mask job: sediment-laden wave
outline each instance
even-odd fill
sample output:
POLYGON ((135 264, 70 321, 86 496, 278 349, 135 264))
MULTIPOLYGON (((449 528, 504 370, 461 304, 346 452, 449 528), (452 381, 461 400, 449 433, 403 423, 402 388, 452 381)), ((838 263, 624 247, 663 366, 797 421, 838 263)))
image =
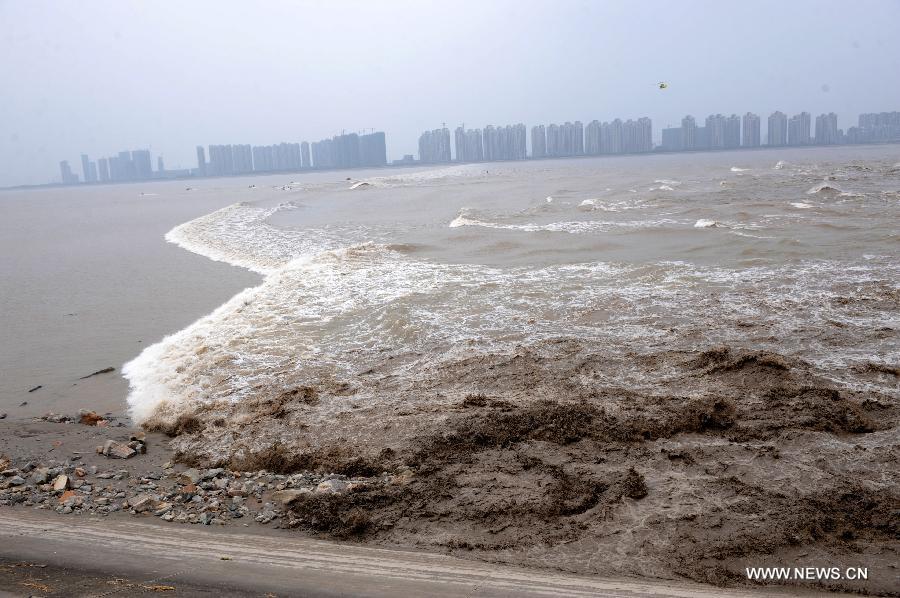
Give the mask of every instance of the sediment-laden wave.
MULTIPOLYGON (((175 228, 165 238, 193 252, 259 272, 265 279, 190 326, 149 347, 125 367, 131 412, 144 426, 171 433, 181 461, 287 472, 319 468, 358 477, 358 491, 297 502, 294 525, 312 532, 392 544, 437 547, 516 562, 605 574, 682 575, 719 583, 732 581, 746 559, 788 558, 797 544, 831 562, 845 562, 862 546, 881 567, 897 548, 888 506, 896 499, 900 284, 900 260, 866 224, 895 210, 869 180, 856 181, 866 197, 843 203, 831 187, 806 194, 822 168, 769 163, 738 179, 723 191, 714 180, 658 179, 669 190, 628 183, 587 189, 546 185, 526 205, 455 208, 456 215, 418 224, 438 243, 482 244, 494 252, 513 246, 564 257, 541 265, 424 258, 417 243, 367 227, 364 215, 344 214, 325 227, 279 227, 269 222, 286 215, 301 223, 306 205, 233 205, 175 228), (605 245, 573 245, 580 238, 663 245, 654 260, 604 260, 605 245), (862 258, 843 236, 856 232, 870 244, 862 258), (849 512, 862 516, 854 539, 842 534, 849 512), (717 259, 725 244, 741 243, 737 258, 717 259), (834 239, 836 250, 816 253, 819 239, 834 239), (827 520, 821 530, 808 522, 815 509, 827 520), (760 512, 780 528, 774 535, 761 524, 760 512)), ((479 165, 376 180, 364 194, 341 185, 340 192, 377 203, 382 193, 452 193, 494 185, 479 165)))

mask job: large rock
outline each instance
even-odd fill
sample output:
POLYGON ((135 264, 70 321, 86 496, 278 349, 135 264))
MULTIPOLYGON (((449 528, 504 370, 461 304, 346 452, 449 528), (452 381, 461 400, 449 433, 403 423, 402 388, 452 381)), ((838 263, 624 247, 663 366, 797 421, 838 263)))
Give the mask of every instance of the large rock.
POLYGON ((333 494, 345 492, 349 489, 348 483, 338 479, 332 479, 321 482, 316 488, 317 493, 333 494))
POLYGON ((312 494, 310 490, 306 488, 299 489, 289 489, 277 491, 272 494, 272 500, 283 508, 287 508, 292 504, 297 501, 312 494))

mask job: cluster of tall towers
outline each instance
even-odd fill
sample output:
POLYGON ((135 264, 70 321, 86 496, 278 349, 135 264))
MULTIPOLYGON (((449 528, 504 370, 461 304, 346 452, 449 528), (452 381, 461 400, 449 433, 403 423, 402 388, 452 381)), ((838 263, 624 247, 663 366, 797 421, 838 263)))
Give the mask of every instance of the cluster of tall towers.
POLYGON ((830 145, 848 142, 842 130, 838 128, 837 114, 832 113, 818 115, 815 120, 815 131, 813 136, 811 115, 805 111, 790 117, 779 110, 768 116, 766 143, 762 142, 760 116, 750 112, 741 117, 734 114, 728 117, 718 114, 707 116, 704 126, 699 126, 691 115, 682 118, 681 127, 663 129, 660 149, 668 151, 723 149, 759 147, 763 145, 773 147, 815 145, 830 145))
MULTIPOLYGON (((463 124, 454 131, 456 161, 467 162, 526 159, 527 155, 526 144, 526 129, 523 123, 513 125, 499 126, 488 125, 483 129, 466 129, 463 124)), ((419 137, 419 156, 421 162, 431 163, 450 162, 453 158, 449 128, 445 127, 425 132, 419 137)))
POLYGON ((203 146, 197 146, 198 171, 202 175, 222 176, 258 172, 296 171, 306 169, 373 167, 385 166, 387 162, 385 133, 373 132, 369 134, 343 134, 316 142, 284 143, 266 146, 234 145, 210 145, 208 163, 203 146))
MULTIPOLYGON (((120 151, 117 155, 92 161, 86 153, 81 155, 83 179, 84 183, 111 182, 120 182, 149 180, 154 177, 150 152, 149 150, 120 151)), ((61 161, 60 166, 61 177, 64 184, 73 184, 79 182, 79 177, 71 171, 68 161, 61 161)), ((161 156, 158 160, 158 171, 164 171, 164 166, 161 156)))
MULTIPOLYGON (((660 146, 654 146, 652 120, 646 117, 623 121, 617 118, 609 122, 592 121, 585 127, 581 121, 535 126, 530 129, 531 153, 527 152, 526 126, 522 124, 467 129, 462 125, 456 129, 452 138, 447 127, 424 132, 418 137, 419 163, 471 162, 593 155, 642 153, 657 151, 681 151, 839 144, 900 142, 900 111, 859 114, 858 126, 851 127, 845 132, 838 127, 838 117, 834 112, 821 114, 813 120, 807 111, 789 117, 779 110, 768 116, 765 139, 761 133, 761 118, 749 111, 744 116, 715 114, 707 116, 701 127, 691 115, 683 117, 680 127, 667 127, 662 130, 660 146)), ((116 155, 92 161, 87 154, 81 154, 82 178, 72 170, 68 161, 59 162, 60 176, 63 184, 136 181, 197 176, 217 176, 312 169, 378 167, 387 165, 385 132, 346 133, 311 143, 281 143, 267 146, 235 145, 210 145, 207 150, 202 146, 196 147, 197 169, 166 170, 162 157, 157 157, 157 170, 153 171, 150 150, 121 151, 116 155)), ((408 155, 394 164, 414 164, 413 156, 408 155)))

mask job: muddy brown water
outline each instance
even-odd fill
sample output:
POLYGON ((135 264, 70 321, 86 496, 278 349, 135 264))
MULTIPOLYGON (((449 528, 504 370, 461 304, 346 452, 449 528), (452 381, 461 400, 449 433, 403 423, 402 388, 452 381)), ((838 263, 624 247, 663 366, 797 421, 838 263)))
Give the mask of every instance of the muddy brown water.
MULTIPOLYGON (((458 166, 364 173, 304 175, 215 182, 198 201, 177 190, 133 203, 177 206, 180 221, 167 214, 144 240, 152 257, 141 299, 165 313, 147 348, 118 349, 129 386, 128 407, 138 422, 176 435, 173 445, 185 462, 283 469, 319 468, 361 476, 394 470, 398 483, 298 504, 294 526, 316 534, 590 573, 688 577, 713 583, 742 583, 742 567, 773 564, 865 564, 873 570, 869 584, 837 582, 828 587, 884 591, 890 588, 897 551, 897 427, 900 283, 900 147, 816 148, 458 166)), ((23 285, 5 301, 25 315, 41 311, 22 298, 30 288, 24 276, 8 266, 4 276, 23 285)), ((18 350, 5 346, 21 365, 43 359, 17 323, 18 350)), ((104 317, 119 324, 135 316, 130 291, 111 303, 104 317)), ((6 402, 37 379, 16 375, 4 378, 6 402)), ((81 376, 110 364, 73 359, 81 376)), ((74 342, 77 329, 46 332, 74 342)), ((97 296, 114 296, 113 285, 96 284, 97 296)))

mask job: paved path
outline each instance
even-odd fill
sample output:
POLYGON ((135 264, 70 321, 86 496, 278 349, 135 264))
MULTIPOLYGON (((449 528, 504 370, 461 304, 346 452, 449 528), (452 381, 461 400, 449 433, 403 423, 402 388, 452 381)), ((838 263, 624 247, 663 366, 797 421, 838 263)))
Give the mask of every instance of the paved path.
MULTIPOLYGON (((65 516, 28 509, 0 507, 0 561, 41 563, 48 567, 31 571, 61 571, 54 583, 70 584, 60 596, 122 596, 140 594, 187 596, 261 596, 269 593, 279 596, 432 596, 437 597, 534 596, 701 597, 786 595, 786 591, 730 591, 704 586, 646 581, 603 579, 469 561, 439 554, 334 543, 287 534, 258 534, 172 524, 162 524, 154 520, 65 516), (154 593, 146 588, 152 584, 175 586, 177 592, 154 593), (140 585, 116 587, 124 579, 140 585)), ((21 580, 0 577, 0 595, 29 595, 21 580)))

